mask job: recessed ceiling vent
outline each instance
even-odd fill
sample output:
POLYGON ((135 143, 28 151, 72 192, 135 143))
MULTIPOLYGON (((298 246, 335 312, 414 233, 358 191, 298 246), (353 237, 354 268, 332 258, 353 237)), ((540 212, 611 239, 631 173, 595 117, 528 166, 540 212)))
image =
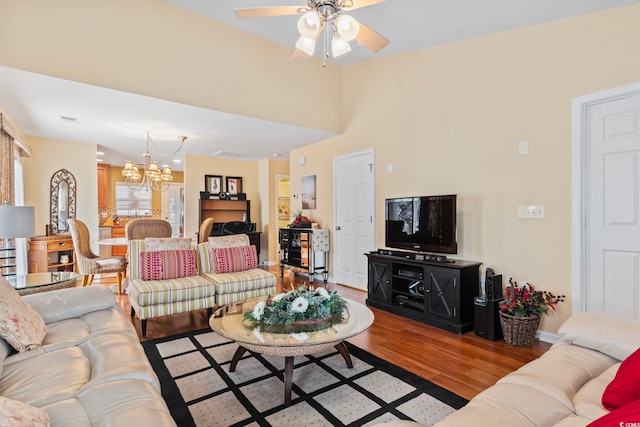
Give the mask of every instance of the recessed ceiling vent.
POLYGON ((246 156, 246 154, 241 153, 231 152, 220 150, 212 154, 213 156, 231 158, 242 158, 246 156))
POLYGON ((60 120, 63 122, 73 124, 77 124, 79 123, 79 119, 75 117, 60 115, 60 120))

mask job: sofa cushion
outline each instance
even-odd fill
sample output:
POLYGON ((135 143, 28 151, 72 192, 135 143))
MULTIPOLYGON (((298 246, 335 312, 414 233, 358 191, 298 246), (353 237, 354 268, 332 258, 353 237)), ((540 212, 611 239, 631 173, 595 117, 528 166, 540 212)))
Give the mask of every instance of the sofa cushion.
POLYGON ((196 258, 194 250, 165 250, 161 251, 150 251, 140 253, 140 271, 142 280, 162 280, 193 276, 197 275, 196 258))
POLYGON ((251 245, 249 246, 245 246, 222 248, 218 248, 214 249, 214 252, 216 268, 216 273, 230 273, 248 270, 258 267, 258 259, 255 245, 251 245))
POLYGON ((10 345, 20 352, 34 349, 40 346, 46 335, 47 331, 45 324, 41 316, 30 305, 26 303, 13 287, 6 280, 0 279, 0 337, 4 338, 10 345))
POLYGON ((151 251, 176 250, 186 250, 191 249, 193 244, 192 239, 188 238, 144 238, 146 251, 151 251))
POLYGON ((48 427, 50 423, 49 417, 43 409, 35 407, 23 402, 0 396, 0 426, 23 427, 48 427))
POLYGON ((621 363, 614 379, 609 384, 606 388, 602 397, 602 405, 609 410, 614 410, 640 399, 640 348, 621 363))
POLYGON ((199 244, 197 248, 198 252, 201 273, 215 273, 216 271, 214 249, 218 248, 229 247, 247 246, 251 244, 248 235, 244 234, 238 234, 236 235, 230 235, 210 237, 206 243, 199 244))
POLYGON ((636 400, 613 411, 590 423, 587 427, 599 427, 622 426, 635 426, 640 425, 640 400, 636 400))
POLYGON ((141 280, 139 279, 131 280, 127 290, 129 294, 129 299, 139 306, 149 306, 168 303, 170 304, 183 302, 195 299, 214 297, 216 290, 215 285, 205 277, 196 275, 187 277, 164 280, 141 280))

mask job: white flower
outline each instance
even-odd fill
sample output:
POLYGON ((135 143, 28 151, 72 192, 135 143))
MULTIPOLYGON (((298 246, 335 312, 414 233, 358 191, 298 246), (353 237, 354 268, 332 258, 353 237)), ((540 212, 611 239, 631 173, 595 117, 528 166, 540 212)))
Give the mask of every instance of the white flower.
POLYGON ((316 293, 322 297, 323 299, 327 299, 329 298, 329 294, 327 290, 325 288, 321 287, 319 287, 316 291, 316 293))
POLYGON ((255 320, 259 321, 264 313, 265 305, 265 301, 260 301, 262 302, 259 302, 254 306, 253 313, 252 313, 255 320))
POLYGON ((295 299, 292 303, 291 307, 291 311, 302 313, 303 313, 307 310, 308 306, 308 302, 305 298, 300 296, 295 299))
POLYGON ((263 343, 266 341, 261 333, 260 328, 258 325, 253 331, 254 334, 261 343, 263 343))
POLYGON ((285 293, 281 293, 276 295, 272 298, 273 303, 274 302, 276 302, 280 300, 286 296, 286 294, 285 293))

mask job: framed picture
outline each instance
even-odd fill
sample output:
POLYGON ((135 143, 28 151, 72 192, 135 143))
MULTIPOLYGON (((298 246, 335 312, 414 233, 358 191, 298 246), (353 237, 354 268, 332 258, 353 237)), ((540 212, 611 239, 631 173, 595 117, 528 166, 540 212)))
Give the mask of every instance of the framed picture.
POLYGON ((310 176, 302 177, 301 194, 302 209, 316 209, 316 178, 315 174, 310 176))
POLYGON ((242 189, 242 177, 232 177, 228 176, 227 178, 226 176, 226 191, 232 195, 236 195, 243 192, 242 189))
POLYGON ((223 191, 222 184, 222 175, 205 175, 205 191, 212 195, 216 195, 223 191))
POLYGON ((290 218, 290 201, 289 197, 279 197, 278 200, 278 218, 281 220, 289 220, 290 218))

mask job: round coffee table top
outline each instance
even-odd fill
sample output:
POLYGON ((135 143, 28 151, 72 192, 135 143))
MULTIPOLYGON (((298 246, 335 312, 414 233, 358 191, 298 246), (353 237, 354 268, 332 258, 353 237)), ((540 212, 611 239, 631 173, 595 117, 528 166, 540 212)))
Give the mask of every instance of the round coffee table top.
POLYGON ((266 332, 264 326, 256 325, 249 322, 243 322, 244 315, 247 311, 251 311, 258 302, 265 301, 266 297, 258 297, 225 306, 216 311, 210 319, 209 323, 212 330, 227 338, 235 341, 250 348, 256 346, 263 347, 312 347, 327 344, 337 343, 361 333, 372 325, 374 318, 373 312, 365 305, 345 298, 347 305, 344 311, 342 321, 332 324, 330 327, 314 331, 300 332, 266 332))

